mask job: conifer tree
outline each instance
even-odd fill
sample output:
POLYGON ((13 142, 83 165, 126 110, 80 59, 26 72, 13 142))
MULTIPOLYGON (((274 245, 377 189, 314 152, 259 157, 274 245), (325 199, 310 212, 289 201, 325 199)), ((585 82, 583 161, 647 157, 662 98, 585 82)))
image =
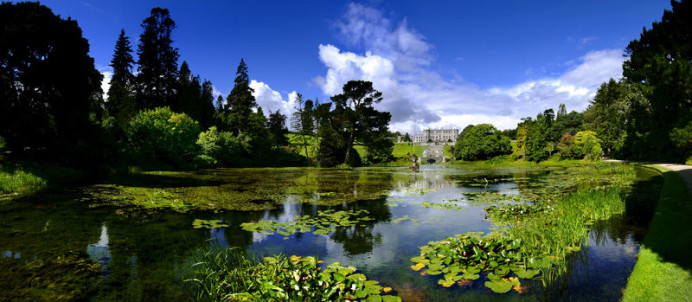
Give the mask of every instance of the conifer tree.
POLYGON ((109 66, 113 67, 113 75, 110 82, 110 88, 108 92, 108 99, 105 105, 110 115, 116 117, 118 121, 123 122, 127 121, 135 114, 137 110, 134 98, 134 77, 132 70, 134 63, 130 42, 123 29, 120 34, 116 43, 112 60, 109 66))
POLYGON ((173 105, 178 77, 178 68, 177 61, 179 57, 178 50, 172 46, 171 32, 176 28, 175 23, 170 17, 168 9, 156 7, 151 10, 151 15, 144 20, 142 24, 143 32, 140 37, 138 52, 137 99, 141 108, 149 108, 173 105))
POLYGON ((235 84, 231 92, 227 97, 226 112, 227 110, 227 120, 231 130, 238 134, 243 133, 248 131, 248 122, 252 113, 252 109, 257 107, 256 101, 253 95, 254 90, 250 86, 247 66, 242 58, 237 69, 236 77, 234 81, 235 84))

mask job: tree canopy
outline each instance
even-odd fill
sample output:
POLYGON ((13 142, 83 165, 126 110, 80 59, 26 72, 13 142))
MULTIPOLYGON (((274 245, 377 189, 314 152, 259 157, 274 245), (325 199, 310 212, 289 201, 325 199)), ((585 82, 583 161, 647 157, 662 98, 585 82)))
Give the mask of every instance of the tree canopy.
POLYGON ((648 105, 641 102, 632 104, 632 117, 638 120, 628 132, 626 147, 634 152, 629 157, 682 161, 683 156, 692 156, 692 149, 676 147, 671 136, 675 129, 683 129, 692 123, 692 1, 671 1, 672 10, 665 10, 661 22, 654 22, 651 28, 643 30, 639 39, 631 41, 625 51, 629 58, 623 65, 623 75, 627 83, 637 86, 648 100, 648 105))
POLYGON ((98 131, 95 124, 101 116, 102 105, 101 74, 96 70, 93 59, 89 55, 89 45, 76 21, 58 17, 48 8, 36 2, 1 3, 0 6, 0 101, 0 134, 6 141, 7 147, 18 154, 27 150, 42 151, 58 158, 85 156, 87 146, 95 142, 98 131))
POLYGON ((471 125, 465 128, 462 132, 463 136, 460 134, 458 139, 454 147, 454 154, 455 158, 468 161, 483 160, 489 159, 496 156, 510 154, 512 150, 509 138, 500 134, 500 132, 493 126, 489 124, 480 124, 475 126, 471 125))

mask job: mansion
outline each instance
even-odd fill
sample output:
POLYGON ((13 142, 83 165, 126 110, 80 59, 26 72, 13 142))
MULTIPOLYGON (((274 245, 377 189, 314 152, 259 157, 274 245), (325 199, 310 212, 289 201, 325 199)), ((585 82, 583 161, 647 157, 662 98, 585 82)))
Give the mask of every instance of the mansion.
POLYGON ((435 143, 447 143, 451 141, 451 143, 455 143, 459 134, 459 131, 456 127, 451 129, 429 129, 423 130, 423 134, 416 135, 412 138, 413 142, 418 143, 427 143, 431 141, 435 143))

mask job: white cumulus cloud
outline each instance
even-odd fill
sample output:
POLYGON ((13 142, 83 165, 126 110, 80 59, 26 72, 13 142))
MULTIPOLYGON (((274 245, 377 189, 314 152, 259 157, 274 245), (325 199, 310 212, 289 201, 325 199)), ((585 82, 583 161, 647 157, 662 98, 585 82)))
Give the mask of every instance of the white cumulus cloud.
POLYGON ((265 83, 254 80, 251 80, 250 87, 254 90, 253 94, 259 107, 260 105, 267 116, 271 110, 271 112, 279 111, 283 114, 290 118, 290 116, 295 106, 295 100, 297 93, 294 91, 286 95, 286 99, 277 91, 273 90, 270 86, 265 83))
POLYGON ((462 130, 467 124, 490 123, 502 129, 514 128, 522 117, 534 116, 548 108, 556 109, 561 104, 565 104, 568 110, 584 110, 600 84, 611 78, 621 78, 621 66, 624 59, 620 50, 613 49, 590 51, 573 63, 572 67, 558 76, 536 80, 531 80, 508 87, 498 87, 483 89, 472 83, 460 82, 442 77, 431 65, 435 58, 433 53, 434 47, 426 41, 424 36, 408 26, 406 19, 396 25, 377 9, 352 3, 342 18, 335 23, 346 46, 362 50, 361 54, 341 49, 329 44, 319 45, 319 58, 327 68, 326 75, 316 77, 313 81, 327 95, 337 94, 348 80, 371 80, 375 88, 383 93, 384 101, 375 107, 392 113, 391 130, 416 132, 423 128, 457 127, 462 130))
POLYGON ((112 78, 113 72, 111 71, 101 71, 102 76, 103 76, 101 84, 101 86, 103 94, 103 98, 107 101, 108 96, 108 92, 110 88, 111 84, 110 83, 112 78))

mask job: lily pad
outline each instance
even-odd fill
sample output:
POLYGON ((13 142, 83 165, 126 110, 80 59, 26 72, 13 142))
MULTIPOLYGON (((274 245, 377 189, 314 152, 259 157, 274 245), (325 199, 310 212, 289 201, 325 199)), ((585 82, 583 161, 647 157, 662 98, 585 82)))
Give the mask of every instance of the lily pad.
POLYGON ((512 288, 512 283, 510 282, 511 281, 499 279, 501 280, 493 281, 487 281, 485 282, 485 286, 489 288, 494 292, 496 293, 500 293, 500 294, 509 292, 512 288))

